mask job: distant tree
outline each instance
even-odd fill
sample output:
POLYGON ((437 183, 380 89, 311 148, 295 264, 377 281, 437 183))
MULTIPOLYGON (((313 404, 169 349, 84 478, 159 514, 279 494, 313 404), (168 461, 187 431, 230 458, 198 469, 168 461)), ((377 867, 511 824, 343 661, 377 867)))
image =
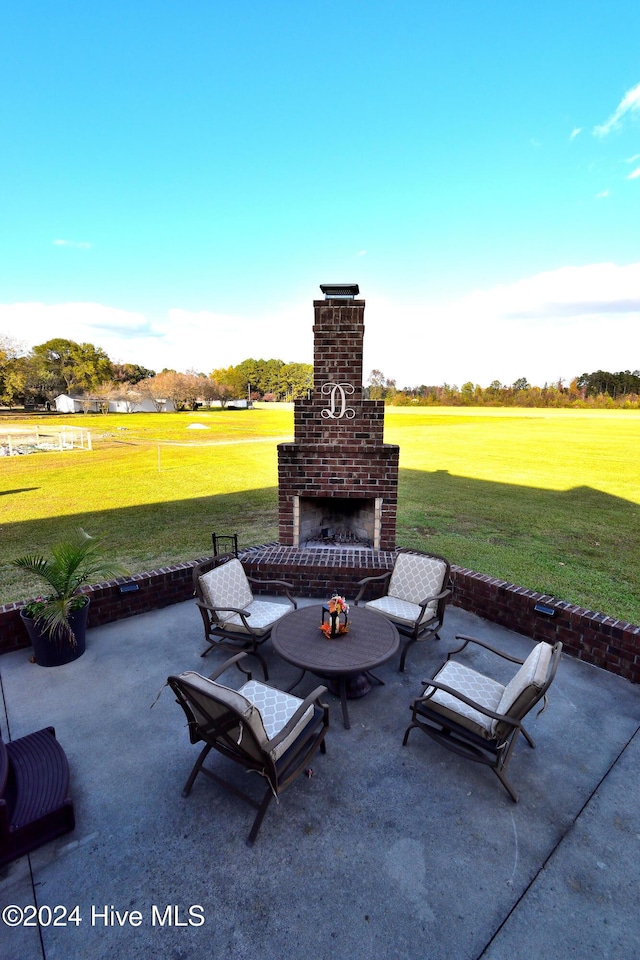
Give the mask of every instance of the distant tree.
POLYGON ((289 363, 284 365, 280 368, 279 375, 280 392, 286 397, 292 400, 306 397, 308 393, 313 387, 313 377, 314 373, 312 365, 300 363, 289 363))
POLYGON ((25 388, 27 377, 26 363, 24 359, 25 347, 17 341, 8 335, 0 334, 0 404, 10 407, 24 402, 25 388))
POLYGON ((112 367, 110 359, 102 349, 86 343, 81 344, 61 338, 55 338, 33 348, 32 354, 37 378, 44 386, 48 394, 87 390, 112 377, 112 367))
POLYGON ((499 380, 493 380, 486 389, 485 393, 488 400, 494 402, 498 400, 502 397, 503 387, 499 380))
POLYGON ((219 383, 209 378, 210 387, 208 388, 207 399, 218 401, 223 408, 227 406, 228 402, 237 398, 235 391, 228 385, 219 383))
POLYGON ((145 391, 149 391, 157 410, 163 410, 165 400, 171 400, 176 410, 183 410, 186 406, 186 398, 188 391, 185 384, 185 375, 172 371, 164 371, 155 377, 143 382, 145 391))
POLYGON ((311 364, 295 363, 285 364, 282 360, 274 359, 266 360, 249 358, 235 366, 213 369, 209 378, 216 384, 223 402, 227 399, 243 399, 250 395, 252 399, 267 397, 278 399, 304 397, 313 386, 313 368, 311 364))
POLYGON ((599 370, 591 373, 585 373, 577 378, 577 387, 585 390, 587 396, 594 396, 605 394, 615 398, 629 394, 640 394, 640 371, 636 370, 632 372, 628 370, 614 373, 599 370))
POLYGON ((388 378, 378 368, 371 371, 368 380, 368 393, 369 399, 375 400, 384 399, 389 399, 396 393, 396 381, 388 378))
POLYGON ((223 390, 229 398, 238 398, 244 395, 247 390, 247 382, 243 373, 236 367, 232 367, 215 369, 210 373, 210 378, 219 390, 223 390))
POLYGON ((236 382, 238 391, 237 397, 243 397, 248 394, 249 386, 260 394, 273 393, 279 397, 283 396, 284 392, 281 382, 281 372, 285 365, 281 359, 257 360, 248 358, 235 367, 236 382))
POLYGON ((144 398, 144 393, 138 386, 134 386, 127 384, 115 384, 115 387, 112 399, 118 402, 120 408, 124 407, 124 412, 129 413, 133 413, 141 409, 144 398))
POLYGON ((463 404, 468 405, 472 405, 474 401, 474 395, 475 387, 473 381, 468 381, 462 385, 461 390, 461 399, 463 404))
POLYGON ((192 373, 178 373, 174 371, 164 371, 154 377, 141 381, 137 386, 140 393, 151 398, 158 411, 164 410, 165 400, 171 400, 176 410, 196 409, 199 401, 204 398, 205 392, 209 389, 208 380, 205 376, 192 373))
POLYGON ((184 406, 188 409, 195 410, 198 406, 206 397, 205 395, 209 393, 209 379, 203 374, 199 374, 191 370, 183 375, 182 387, 184 395, 184 406))
POLYGON ((569 396, 572 400, 584 400, 586 393, 584 389, 579 386, 578 382, 578 378, 573 378, 570 383, 566 391, 569 396))
POLYGON ((108 380, 98 385, 91 391, 96 402, 98 411, 104 414, 109 413, 109 400, 117 398, 122 386, 111 380, 108 380))
POLYGON ((117 383, 128 383, 134 385, 141 381, 155 376, 155 371, 146 368, 137 364, 126 363, 124 364, 114 363, 112 366, 113 381, 117 383))
POLYGON ((8 335, 0 333, 0 375, 12 361, 23 355, 26 351, 23 345, 8 335))
POLYGON ((165 410, 166 406, 166 400, 169 399, 167 392, 168 387, 166 379, 167 373, 162 373, 150 378, 145 379, 139 382, 138 388, 143 398, 148 398, 153 404, 156 412, 161 412, 165 410))

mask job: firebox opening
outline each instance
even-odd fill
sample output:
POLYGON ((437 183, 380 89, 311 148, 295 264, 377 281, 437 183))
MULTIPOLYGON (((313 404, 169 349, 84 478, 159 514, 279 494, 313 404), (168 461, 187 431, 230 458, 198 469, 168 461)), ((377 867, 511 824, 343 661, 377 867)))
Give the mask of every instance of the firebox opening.
POLYGON ((298 546, 317 547, 350 545, 379 548, 380 536, 380 528, 381 498, 303 497, 299 497, 295 513, 298 517, 298 546))

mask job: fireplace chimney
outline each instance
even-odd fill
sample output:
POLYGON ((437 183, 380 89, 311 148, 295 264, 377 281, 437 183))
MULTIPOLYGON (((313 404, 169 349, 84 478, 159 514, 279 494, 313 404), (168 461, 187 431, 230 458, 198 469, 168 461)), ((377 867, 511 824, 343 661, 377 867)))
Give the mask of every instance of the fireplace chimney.
POLYGON ((296 547, 358 545, 368 548, 391 550, 395 549, 399 447, 383 443, 384 401, 364 400, 363 376, 364 300, 354 299, 359 293, 358 284, 320 284, 326 299, 314 301, 314 390, 310 400, 296 400, 294 410, 294 442, 278 445, 279 511, 279 540, 282 545, 296 547))

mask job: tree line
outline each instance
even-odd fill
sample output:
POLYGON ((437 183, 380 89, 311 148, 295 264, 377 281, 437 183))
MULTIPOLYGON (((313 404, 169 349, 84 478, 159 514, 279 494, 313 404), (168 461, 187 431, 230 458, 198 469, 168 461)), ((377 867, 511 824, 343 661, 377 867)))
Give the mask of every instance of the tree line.
POLYGON ((369 396, 382 399, 390 405, 405 406, 411 405, 553 407, 640 408, 640 371, 625 371, 614 373, 599 370, 574 378, 567 386, 561 381, 541 387, 532 385, 523 377, 508 386, 495 379, 486 389, 470 381, 461 386, 445 384, 439 385, 422 385, 417 387, 397 389, 395 381, 387 379, 380 371, 373 371, 370 378, 369 396))
POLYGON ((261 360, 247 359, 238 365, 214 370, 207 374, 192 370, 184 373, 169 369, 157 372, 137 364, 112 362, 102 348, 61 338, 54 338, 26 352, 18 342, 0 333, 0 405, 7 407, 51 406, 59 394, 70 394, 84 398, 86 411, 102 408, 106 412, 110 398, 121 400, 133 411, 144 399, 150 399, 159 411, 167 400, 171 400, 176 410, 195 409, 202 403, 217 401, 223 406, 236 399, 291 400, 308 395, 313 386, 313 368, 311 364, 287 363, 281 360, 261 360))
MULTIPOLYGON (((157 373, 138 364, 112 362, 102 348, 61 338, 54 338, 28 351, 10 337, 0 334, 0 405, 7 407, 52 405, 55 397, 62 393, 85 397, 87 411, 101 406, 106 412, 110 398, 124 401, 133 411, 143 399, 150 399, 159 411, 169 399, 177 410, 194 409, 203 402, 218 401, 223 407, 234 399, 291 400, 309 396, 313 386, 313 365, 303 363, 287 363, 278 359, 246 359, 236 366, 214 369, 208 374, 192 370, 185 373, 167 369, 157 373)), ((396 382, 377 369, 371 371, 365 390, 366 396, 399 406, 419 405, 561 407, 581 406, 608 407, 640 407, 640 370, 611 372, 599 370, 576 377, 567 385, 562 381, 537 387, 521 377, 508 386, 495 379, 486 389, 469 381, 460 386, 447 384, 397 388, 396 382)))

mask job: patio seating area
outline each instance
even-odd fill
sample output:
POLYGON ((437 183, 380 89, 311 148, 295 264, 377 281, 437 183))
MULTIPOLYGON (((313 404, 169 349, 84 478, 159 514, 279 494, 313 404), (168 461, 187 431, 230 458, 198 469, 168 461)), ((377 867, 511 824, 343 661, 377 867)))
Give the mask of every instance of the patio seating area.
MULTIPOLYGON (((510 758, 509 775, 520 797, 516 805, 490 769, 466 759, 415 733, 403 746, 412 706, 464 635, 478 638, 525 661, 534 642, 452 606, 436 638, 424 642, 399 673, 396 656, 375 669, 385 683, 349 705, 351 729, 342 726, 340 698, 326 691, 321 697, 331 712, 325 754, 316 753, 282 796, 272 799, 254 845, 245 843, 255 815, 247 805, 206 777, 196 777, 187 798, 181 792, 202 746, 189 743, 189 729, 167 678, 190 670, 209 676, 230 654, 214 648, 204 660, 201 616, 194 600, 89 630, 86 654, 72 663, 49 670, 29 663, 30 649, 0 656, 0 729, 6 742, 51 726, 68 759, 76 828, 0 870, 0 940, 3 960, 94 960, 133 956, 167 958, 206 956, 222 960, 325 960, 427 957, 431 960, 506 960, 538 953, 553 960, 576 956, 633 957, 640 937, 638 858, 640 835, 636 799, 640 790, 640 689, 632 683, 562 654, 544 714, 529 713, 526 723, 537 749, 520 737, 510 758)), ((266 787, 262 778, 212 751, 206 764, 260 800, 266 787)), ((260 648, 268 664, 269 683, 286 691, 300 671, 278 657, 269 639, 260 648)), ((471 644, 455 657, 482 674, 495 674, 490 652, 471 644)), ((248 680, 233 665, 218 680, 238 689, 248 680)), ((308 674, 295 692, 303 700, 321 681, 308 674)))

